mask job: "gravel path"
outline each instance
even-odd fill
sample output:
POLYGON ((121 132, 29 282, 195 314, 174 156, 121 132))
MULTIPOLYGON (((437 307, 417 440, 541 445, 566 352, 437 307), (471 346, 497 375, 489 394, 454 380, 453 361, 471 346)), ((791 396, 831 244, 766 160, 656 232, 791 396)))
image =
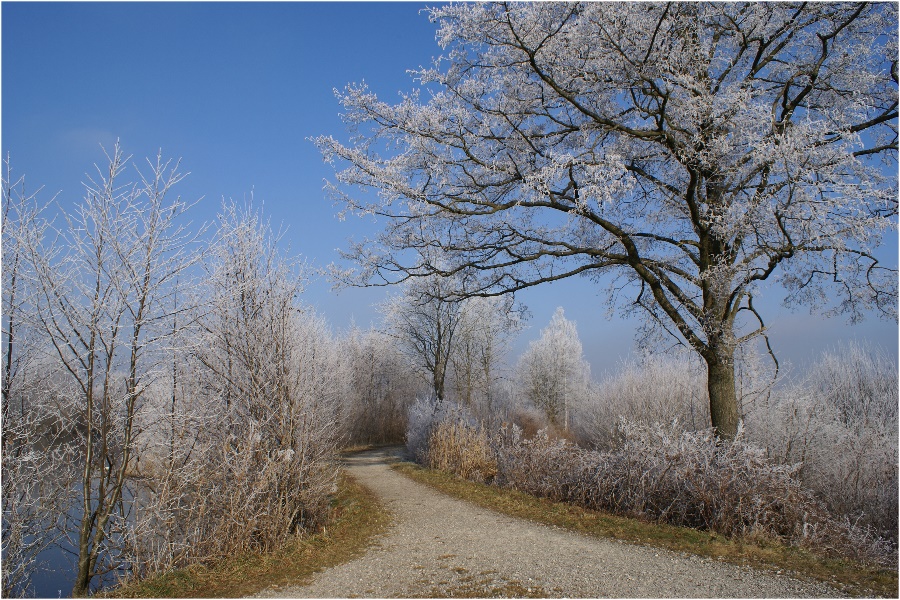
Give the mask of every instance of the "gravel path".
POLYGON ((838 593, 830 587, 691 556, 590 537, 500 514, 451 498, 392 471, 387 464, 395 458, 396 450, 380 449, 349 457, 348 470, 359 482, 376 492, 394 514, 397 523, 370 548, 363 557, 317 574, 309 585, 263 591, 259 597, 380 597, 584 597, 839 597, 838 593))

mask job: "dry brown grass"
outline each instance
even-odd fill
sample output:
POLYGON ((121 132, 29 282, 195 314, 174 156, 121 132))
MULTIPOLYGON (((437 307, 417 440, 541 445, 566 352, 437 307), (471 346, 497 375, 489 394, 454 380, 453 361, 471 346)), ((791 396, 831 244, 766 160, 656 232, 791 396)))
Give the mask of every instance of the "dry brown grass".
POLYGON ((386 530, 391 522, 391 516, 372 493, 345 474, 340 480, 338 490, 332 501, 330 522, 315 535, 299 538, 278 551, 262 554, 244 554, 206 565, 198 565, 164 574, 142 581, 128 583, 108 591, 105 595, 111 597, 147 598, 152 597, 188 598, 207 597, 238 597, 256 593, 264 589, 301 584, 309 580, 313 574, 323 569, 346 562, 362 554, 374 536, 386 530))
POLYGON ((437 423, 428 440, 428 448, 425 458, 426 464, 432 468, 451 472, 470 480, 483 482, 491 480, 497 473, 497 464, 486 433, 483 429, 471 426, 461 420, 449 419, 437 423))

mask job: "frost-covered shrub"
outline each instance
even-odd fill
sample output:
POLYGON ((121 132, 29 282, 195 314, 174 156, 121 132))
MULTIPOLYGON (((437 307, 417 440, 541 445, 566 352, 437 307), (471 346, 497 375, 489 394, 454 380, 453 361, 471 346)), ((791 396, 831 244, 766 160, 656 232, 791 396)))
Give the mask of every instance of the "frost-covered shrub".
POLYGON ((826 351, 808 376, 812 393, 834 409, 839 420, 850 428, 877 428, 888 427, 895 430, 898 420, 898 377, 897 363, 880 350, 854 341, 826 351))
POLYGON ((501 428, 492 438, 492 444, 497 456, 498 472, 494 482, 499 486, 511 488, 534 495, 560 501, 569 499, 567 492, 573 471, 572 464, 577 452, 577 448, 565 440, 551 436, 548 429, 541 429, 535 436, 525 437, 521 428, 515 425, 510 425, 501 428))
POLYGON ((893 560, 888 545, 871 530, 833 516, 824 504, 803 486, 797 473, 799 465, 778 464, 768 458, 764 450, 747 441, 744 431, 740 430, 735 440, 727 443, 717 442, 712 429, 690 432, 681 431, 675 423, 670 427, 637 425, 623 421, 619 426, 624 441, 620 448, 609 452, 581 454, 585 474, 577 479, 583 487, 575 492, 574 501, 589 507, 635 515, 677 525, 702 528, 733 536, 770 536, 794 543, 808 545, 858 559, 883 562, 893 560))
MULTIPOLYGON (((849 344, 825 353, 801 381, 772 383, 773 374, 764 357, 743 351, 737 375, 745 422, 744 439, 765 450, 767 458, 781 466, 797 465, 796 478, 826 506, 830 514, 860 528, 870 528, 896 544, 898 527, 898 405, 897 364, 882 353, 859 344, 849 344)), ((701 431, 709 426, 706 389, 702 364, 684 358, 658 356, 627 364, 597 385, 591 401, 577 416, 575 427, 576 439, 585 446, 607 450, 620 448, 624 442, 617 424, 621 418, 646 427, 677 421, 683 431, 701 431)))
POLYGON ((519 428, 522 436, 529 439, 537 435, 539 431, 543 430, 559 432, 562 428, 552 426, 549 422, 546 416, 541 410, 529 405, 517 406, 511 411, 509 422, 519 428))
POLYGON ((57 395, 51 385, 39 384, 30 373, 29 381, 16 380, 10 387, 10 399, 2 423, 2 566, 0 573, 3 597, 26 597, 34 595, 33 583, 42 571, 41 553, 58 541, 62 533, 59 529, 60 516, 77 500, 73 484, 80 474, 77 468, 75 444, 65 442, 71 436, 67 430, 67 416, 60 409, 66 399, 57 395))
POLYGON ((754 404, 746 414, 749 435, 754 442, 764 447, 772 459, 780 464, 801 463, 799 474, 805 486, 814 491, 833 513, 861 526, 873 528, 883 537, 897 541, 898 523, 898 471, 897 366, 882 353, 854 344, 825 353, 803 381, 777 390, 767 402, 754 404))
POLYGON ((592 509, 681 526, 698 528, 736 537, 766 537, 809 546, 841 556, 884 563, 895 560, 889 545, 870 529, 832 515, 825 504, 803 487, 798 474, 799 465, 778 464, 767 457, 766 451, 748 442, 742 428, 731 442, 718 441, 712 429, 686 431, 676 422, 667 426, 635 424, 621 419, 617 426, 618 447, 605 451, 583 449, 564 439, 553 438, 545 428, 529 439, 517 425, 503 426, 489 437, 492 457, 485 450, 486 433, 456 416, 448 415, 435 422, 428 451, 422 455, 424 464, 483 482, 485 473, 458 457, 477 457, 481 464, 496 465, 496 474, 490 483, 554 500, 569 502, 592 509), (439 448, 443 460, 431 459, 429 453, 439 448))
POLYGON ((574 428, 578 439, 584 445, 607 449, 617 446, 621 441, 617 436, 617 424, 620 419, 647 425, 660 422, 669 423, 677 420, 687 431, 709 428, 708 394, 706 390, 705 373, 701 364, 687 356, 675 357, 656 356, 650 355, 639 361, 627 361, 614 373, 605 377, 600 383, 594 385, 590 401, 584 404, 578 413, 574 428))
POLYGON ((272 550, 297 535, 316 528, 328 516, 328 503, 336 478, 337 470, 333 461, 319 456, 326 448, 318 446, 319 440, 306 440, 307 446, 299 451, 288 449, 275 450, 259 431, 258 423, 250 423, 238 434, 232 434, 223 439, 213 435, 193 440, 190 456, 185 456, 179 448, 178 463, 160 477, 144 480, 136 489, 139 502, 130 533, 133 544, 132 576, 143 577, 157 572, 244 552, 272 550))
POLYGON ((131 523, 132 576, 142 577, 171 568, 248 551, 264 551, 277 548, 295 536, 317 529, 329 516, 329 503, 338 475, 336 452, 340 431, 337 424, 338 404, 345 391, 346 367, 338 346, 323 320, 311 314, 295 315, 284 327, 285 351, 277 368, 257 371, 255 385, 246 387, 247 393, 224 403, 225 390, 214 388, 215 374, 204 373, 202 364, 188 360, 184 366, 196 370, 178 394, 177 405, 157 407, 156 418, 147 423, 147 446, 142 449, 144 477, 135 482, 135 516, 131 523))
POLYGON ((427 451, 428 441, 431 431, 435 423, 440 421, 444 414, 443 405, 432 400, 423 398, 419 398, 409 407, 407 421, 406 446, 409 453, 417 462, 424 462, 424 456, 427 451))
POLYGON ((791 539, 802 537, 803 520, 824 518, 823 510, 810 496, 802 491, 793 466, 775 465, 766 459, 764 451, 747 444, 742 431, 731 443, 719 443, 711 429, 692 432, 683 431, 675 424, 668 427, 640 425, 624 421, 618 425, 624 443, 617 449, 609 452, 584 454, 583 467, 588 470, 578 478, 581 488, 573 491, 579 503, 595 508, 628 513, 674 524, 717 531, 727 535, 766 534, 791 539))
POLYGON ((746 443, 742 432, 733 443, 721 444, 710 429, 686 433, 675 424, 665 427, 658 425, 648 426, 620 420, 617 430, 622 442, 618 448, 608 451, 586 451, 562 440, 551 440, 544 431, 531 440, 522 439, 517 429, 504 430, 495 438, 499 456, 498 483, 537 495, 576 503, 589 508, 636 516, 673 524, 712 530, 728 535, 764 534, 793 539, 802 538, 804 520, 825 518, 824 509, 807 493, 803 492, 795 475, 796 467, 774 464, 766 459, 765 452, 746 443))

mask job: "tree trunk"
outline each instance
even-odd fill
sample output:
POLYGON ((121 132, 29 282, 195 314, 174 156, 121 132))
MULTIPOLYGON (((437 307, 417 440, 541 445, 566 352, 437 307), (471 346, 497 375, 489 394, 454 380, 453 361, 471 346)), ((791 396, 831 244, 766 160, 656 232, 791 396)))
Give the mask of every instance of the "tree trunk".
POLYGON ((444 384, 446 369, 446 365, 442 364, 440 360, 435 362, 435 366, 432 376, 433 390, 438 403, 442 403, 444 396, 444 384))
POLYGON ((88 521, 88 516, 83 516, 79 539, 79 552, 76 573, 76 577, 72 591, 72 597, 84 597, 89 595, 89 587, 91 579, 90 535, 90 531, 86 529, 88 521))
POLYGON ((736 435, 740 419, 735 382, 733 351, 720 351, 706 358, 708 374, 708 388, 711 422, 716 431, 718 438, 731 441, 736 435))

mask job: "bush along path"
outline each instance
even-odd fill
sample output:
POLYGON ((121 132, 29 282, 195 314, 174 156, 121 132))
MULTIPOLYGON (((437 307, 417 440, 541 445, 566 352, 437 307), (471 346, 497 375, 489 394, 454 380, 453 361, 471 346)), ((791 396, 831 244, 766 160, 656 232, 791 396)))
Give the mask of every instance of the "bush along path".
POLYGON ((689 557, 663 550, 594 538, 500 514, 451 498, 392 471, 389 464, 398 459, 399 449, 373 449, 347 458, 350 475, 377 494, 394 514, 395 524, 360 558, 317 574, 308 585, 263 590, 258 597, 749 597, 836 597, 841 594, 824 584, 808 582, 698 557, 689 557))

